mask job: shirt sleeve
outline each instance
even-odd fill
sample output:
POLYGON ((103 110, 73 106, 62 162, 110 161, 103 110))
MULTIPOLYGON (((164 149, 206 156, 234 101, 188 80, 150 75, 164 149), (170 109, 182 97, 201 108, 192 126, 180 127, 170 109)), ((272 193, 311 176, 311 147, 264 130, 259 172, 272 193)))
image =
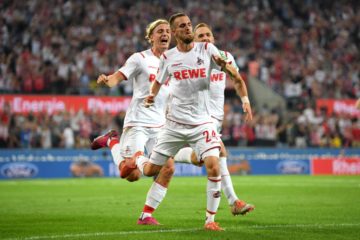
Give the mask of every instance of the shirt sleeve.
POLYGON ((160 84, 164 84, 168 79, 169 74, 168 72, 167 63, 166 65, 167 60, 165 55, 163 53, 160 58, 159 66, 156 78, 156 82, 157 80, 160 84))
POLYGON ((235 67, 237 71, 239 71, 239 67, 238 67, 234 58, 233 55, 228 52, 227 53, 227 62, 234 66, 235 67))
POLYGON ((139 66, 138 53, 134 53, 128 58, 126 62, 118 71, 119 71, 124 74, 124 75, 127 79, 131 79, 132 78, 136 75, 137 75, 139 70, 139 66))
POLYGON ((211 59, 211 63, 210 67, 211 69, 215 69, 220 70, 220 65, 219 67, 213 59, 213 56, 220 56, 220 53, 218 49, 214 44, 210 43, 208 43, 206 47, 209 55, 211 59))

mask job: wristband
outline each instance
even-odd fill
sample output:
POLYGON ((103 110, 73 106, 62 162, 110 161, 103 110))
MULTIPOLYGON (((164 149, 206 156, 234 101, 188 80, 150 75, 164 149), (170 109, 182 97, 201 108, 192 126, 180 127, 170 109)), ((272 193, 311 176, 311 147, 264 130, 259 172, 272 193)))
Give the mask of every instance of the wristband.
POLYGON ((241 97, 242 104, 243 103, 249 103, 250 105, 250 102, 248 96, 243 96, 245 97, 241 97))

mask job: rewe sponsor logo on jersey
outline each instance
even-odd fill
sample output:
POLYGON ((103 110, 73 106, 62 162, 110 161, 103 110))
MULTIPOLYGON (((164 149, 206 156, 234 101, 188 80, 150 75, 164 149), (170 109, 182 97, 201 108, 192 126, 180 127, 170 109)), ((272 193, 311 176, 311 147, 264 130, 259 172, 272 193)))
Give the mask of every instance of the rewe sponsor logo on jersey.
MULTIPOLYGON (((154 74, 149 74, 149 82, 151 82, 151 83, 156 80, 156 75, 154 74)), ((169 82, 170 78, 167 78, 164 84, 162 85, 169 86, 169 82)))
POLYGON ((179 71, 175 71, 173 74, 174 78, 177 80, 197 79, 200 78, 206 78, 206 69, 204 68, 201 68, 197 69, 186 69, 179 71))
POLYGON ((221 81, 225 80, 224 75, 223 73, 213 73, 210 78, 211 82, 221 81))

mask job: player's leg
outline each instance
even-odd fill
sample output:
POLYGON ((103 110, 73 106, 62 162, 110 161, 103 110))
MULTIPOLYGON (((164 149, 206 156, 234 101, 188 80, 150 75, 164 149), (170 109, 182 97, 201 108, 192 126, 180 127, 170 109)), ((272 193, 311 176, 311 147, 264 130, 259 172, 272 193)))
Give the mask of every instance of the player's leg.
POLYGON ((241 200, 239 200, 235 192, 229 171, 228 172, 227 161, 227 152, 223 142, 221 142, 220 161, 221 183, 221 187, 227 199, 230 206, 230 210, 233 215, 243 214, 241 215, 243 215, 255 209, 256 208, 252 205, 247 203, 241 200))
POLYGON ((212 155, 217 155, 219 151, 215 151, 219 149, 213 149, 208 151, 209 156, 205 157, 204 160, 208 178, 207 187, 207 205, 206 214, 205 229, 210 230, 222 230, 215 221, 215 216, 220 203, 221 193, 221 180, 218 157, 212 155))
MULTIPOLYGON (((167 161, 160 171, 156 176, 155 180, 150 188, 148 192, 143 210, 138 221, 138 224, 145 225, 157 225, 159 224, 156 219, 152 215, 157 208, 165 197, 168 187, 175 170, 174 165, 173 159, 167 161)), ((156 137, 159 131, 157 129, 153 129, 150 133, 150 129, 149 133, 151 136, 145 147, 147 152, 152 152, 153 147, 156 143, 156 137)))
POLYGON ((169 159, 166 163, 161 169, 157 177, 148 191, 144 207, 139 219, 137 223, 141 225, 159 225, 158 221, 152 216, 152 215, 157 208, 165 197, 167 192, 168 187, 175 170, 174 163, 173 159, 169 159))
POLYGON ((141 175, 140 171, 137 168, 133 160, 132 159, 138 156, 143 155, 146 143, 149 139, 148 128, 140 127, 131 127, 124 130, 120 140, 120 156, 118 165, 120 173, 120 177, 125 179, 131 182, 139 179, 141 175))
POLYGON ((202 160, 201 162, 200 162, 197 157, 195 151, 190 147, 184 147, 179 150, 174 157, 174 158, 175 163, 185 163, 192 164, 198 166, 202 166, 203 164, 202 160))
POLYGON ((148 176, 153 176, 159 173, 161 168, 165 165, 170 156, 174 156, 185 143, 183 139, 182 129, 171 128, 166 126, 162 128, 157 137, 156 145, 153 150, 151 154, 150 159, 143 156, 136 157, 136 165, 143 175, 148 176))
POLYGON ((215 216, 220 203, 221 191, 221 179, 219 162, 220 144, 220 140, 218 136, 215 128, 213 124, 207 124, 197 127, 193 130, 194 134, 192 140, 196 139, 195 145, 191 144, 194 148, 197 155, 198 159, 203 160, 206 168, 208 180, 207 183, 207 200, 206 219, 204 228, 207 230, 218 231, 222 230, 215 221, 215 216))

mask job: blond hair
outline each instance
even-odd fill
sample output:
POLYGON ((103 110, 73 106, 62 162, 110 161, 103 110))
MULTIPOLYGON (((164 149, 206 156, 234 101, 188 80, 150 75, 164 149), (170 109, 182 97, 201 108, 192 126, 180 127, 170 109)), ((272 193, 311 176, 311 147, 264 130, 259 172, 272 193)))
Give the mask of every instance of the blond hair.
POLYGON ((154 29, 161 24, 168 24, 169 26, 169 22, 167 20, 163 19, 158 19, 154 21, 147 25, 146 29, 146 33, 145 38, 151 45, 152 43, 150 38, 153 33, 154 29))
POLYGON ((205 23, 200 23, 196 25, 193 31, 196 32, 197 29, 203 27, 207 27, 212 33, 212 30, 210 26, 205 23))

